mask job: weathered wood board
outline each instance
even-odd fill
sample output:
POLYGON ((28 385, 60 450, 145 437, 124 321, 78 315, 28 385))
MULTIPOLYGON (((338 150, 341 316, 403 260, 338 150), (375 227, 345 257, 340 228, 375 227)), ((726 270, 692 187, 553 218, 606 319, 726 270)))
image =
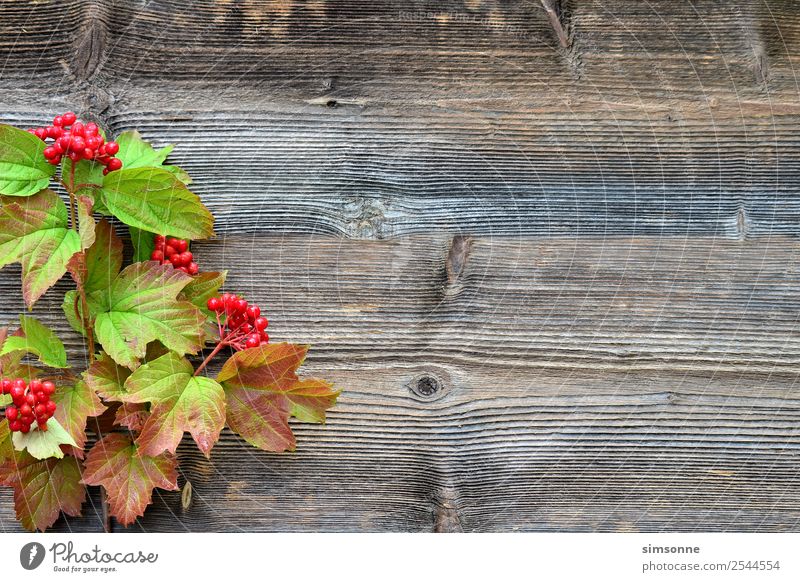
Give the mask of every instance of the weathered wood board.
MULTIPOLYGON (((216 214, 220 238, 195 245, 204 269, 229 268, 231 286, 268 309, 274 338, 313 343, 306 371, 335 381, 345 392, 326 426, 296 425, 300 447, 291 455, 262 454, 226 431, 209 462, 188 445, 180 449, 182 476, 194 485, 193 505, 184 511, 178 494, 164 493, 132 531, 796 531, 800 522, 800 473, 798 469, 800 310, 800 110, 794 65, 800 54, 800 6, 791 0, 656 2, 571 0, 559 3, 570 46, 564 49, 539 1, 363 2, 353 0, 153 2, 0 2, 0 121, 24 126, 41 122, 58 110, 72 107, 117 132, 136 127, 154 143, 178 143, 172 158, 192 173, 196 190, 216 214)), ((35 314, 61 331, 76 364, 84 357, 82 343, 61 321, 60 302, 66 281, 44 296, 35 314)), ((20 310, 17 268, 0 270, 0 323, 10 322, 20 310)), ((58 522, 63 531, 101 528, 95 491, 84 518, 58 522)), ((0 531, 17 531, 9 491, 0 489, 0 531)))

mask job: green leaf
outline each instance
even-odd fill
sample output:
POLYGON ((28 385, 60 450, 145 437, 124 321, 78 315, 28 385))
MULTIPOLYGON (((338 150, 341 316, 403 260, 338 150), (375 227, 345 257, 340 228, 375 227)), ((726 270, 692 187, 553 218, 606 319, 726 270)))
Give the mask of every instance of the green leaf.
POLYGON ((97 339, 104 349, 117 363, 132 369, 138 365, 138 360, 145 356, 148 343, 157 340, 169 349, 181 354, 197 352, 201 347, 202 326, 205 319, 201 312, 190 302, 177 300, 178 295, 192 278, 168 265, 162 265, 152 262, 131 264, 121 272, 107 290, 93 293, 90 298, 90 308, 96 310, 95 330, 97 339))
POLYGON ((207 302, 210 297, 218 295, 219 288, 224 284, 227 275, 227 271, 221 272, 204 272, 194 276, 192 281, 183 289, 183 297, 199 308, 207 315, 211 316, 211 312, 207 308, 207 302))
POLYGON ((17 518, 26 529, 43 531, 54 523, 61 512, 74 517, 80 516, 81 508, 86 496, 85 488, 81 483, 81 471, 77 460, 73 456, 60 459, 53 458, 38 460, 26 453, 18 453, 14 458, 0 466, 0 483, 12 487, 14 491, 14 501, 17 518))
POLYGON ((172 233, 173 236, 186 239, 198 239, 207 238, 213 235, 213 217, 197 196, 172 174, 166 170, 158 168, 128 168, 109 173, 105 178, 102 191, 103 201, 111 213, 126 224, 152 233, 161 234, 172 233))
POLYGON ((341 392, 333 389, 332 383, 320 379, 312 378, 297 381, 285 394, 290 403, 290 414, 301 422, 312 423, 324 423, 326 419, 325 411, 333 406, 341 392))
POLYGON ((119 273, 123 260, 123 244, 108 221, 103 219, 96 225, 93 244, 87 248, 85 255, 78 254, 74 256, 69 265, 73 278, 78 285, 82 285, 87 294, 106 289, 110 286, 119 273))
POLYGON ((31 196, 48 187, 51 177, 55 172, 55 167, 47 162, 43 154, 46 144, 40 139, 26 131, 8 125, 0 124, 0 194, 11 196, 31 196))
POLYGON ((82 335, 86 335, 82 325, 82 312, 79 295, 76 290, 71 290, 66 292, 62 304, 62 310, 69 324, 73 330, 82 335))
POLYGON ((131 525, 138 517, 143 515, 146 507, 152 502, 152 492, 155 487, 171 491, 177 491, 177 462, 173 455, 145 456, 127 435, 117 433, 109 435, 97 443, 88 454, 83 475, 83 482, 88 485, 102 485, 106 491, 111 513, 123 526, 131 525))
POLYGON ((0 356, 16 351, 21 351, 35 354, 43 364, 56 368, 68 368, 66 352, 63 344, 53 331, 31 316, 20 315, 22 335, 15 335, 7 338, 0 351, 0 356))
POLYGON ((104 399, 119 401, 127 394, 124 385, 131 372, 130 370, 117 364, 105 353, 101 353, 84 373, 84 380, 87 385, 104 399))
POLYGON ((131 130, 123 133, 118 136, 116 141, 119 145, 119 151, 116 156, 122 160, 124 168, 133 168, 159 166, 165 161, 167 157, 174 147, 173 145, 169 145, 163 148, 156 150, 147 142, 141 138, 139 132, 135 130, 131 130))
MULTIPOLYGON (((39 370, 31 365, 21 363, 27 352, 26 351, 12 351, 4 355, 0 356, 0 377, 13 378, 21 377, 27 381, 39 376, 39 370)), ((0 328, 0 346, 4 346, 8 335, 6 328, 0 328)), ((23 333, 19 328, 12 337, 19 336, 23 333)), ((0 396, 0 403, 5 403, 6 396, 0 396)))
POLYGON ((315 379, 301 380, 295 372, 305 358, 307 346, 282 343, 262 346, 237 352, 224 365, 217 378, 225 391, 227 402, 227 422, 230 428, 256 447, 273 452, 280 452, 295 449, 295 438, 288 424, 290 415, 306 422, 324 422, 326 409, 334 405, 339 394, 330 383, 315 379))
POLYGON ((44 190, 35 195, 19 201, 3 204, 0 216, 0 267, 19 261, 22 266, 23 297, 29 307, 63 276, 67 269, 67 263, 73 255, 81 249, 81 243, 78 234, 67 227, 67 208, 55 193, 49 190, 44 190))
POLYGON ((13 457, 14 451, 11 439, 11 432, 8 425, 8 422, 5 418, 0 421, 0 467, 8 459, 13 457))
POLYGON ((76 205, 77 209, 79 237, 81 244, 81 249, 89 248, 95 241, 95 233, 96 225, 92 213, 93 200, 89 197, 83 196, 79 196, 76 200, 76 205))
POLYGON ((154 235, 150 232, 130 226, 129 227, 129 231, 134 250, 133 261, 136 262, 140 262, 149 261, 152 253, 155 248, 154 235))
POLYGON ((68 445, 74 447, 78 446, 76 442, 57 420, 52 416, 47 422, 48 431, 44 431, 37 428, 32 430, 26 434, 19 432, 13 432, 12 439, 14 446, 17 451, 27 450, 30 455, 37 459, 44 459, 52 457, 62 458, 64 455, 60 445, 68 445))
POLYGON ((202 376, 193 376, 194 368, 188 361, 171 352, 137 368, 125 383, 126 394, 122 401, 133 403, 151 403, 150 415, 144 425, 136 442, 142 455, 154 456, 166 451, 174 453, 185 431, 190 433, 201 451, 208 457, 225 423, 225 396, 222 388, 215 380, 202 376))
POLYGON ((72 385, 66 386, 59 386, 52 399, 57 405, 54 417, 63 427, 75 442, 77 447, 74 451, 79 458, 83 458, 83 448, 86 442, 86 426, 88 417, 96 417, 103 413, 106 409, 94 391, 83 382, 79 381, 72 385))

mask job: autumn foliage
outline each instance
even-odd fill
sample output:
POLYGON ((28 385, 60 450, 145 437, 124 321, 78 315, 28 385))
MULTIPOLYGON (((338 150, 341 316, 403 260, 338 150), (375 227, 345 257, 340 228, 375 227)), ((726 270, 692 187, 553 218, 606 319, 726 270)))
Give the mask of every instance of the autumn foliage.
MULTIPOLYGON (((45 530, 62 514, 79 516, 88 485, 104 487, 111 514, 125 526, 142 516, 155 488, 178 490, 178 446, 187 434, 207 458, 226 427, 254 446, 273 453, 295 449, 296 441, 288 421, 324 423, 326 410, 334 405, 339 392, 324 380, 300 377, 297 372, 306 357, 308 346, 271 342, 265 331, 258 341, 236 343, 230 330, 255 322, 226 321, 232 314, 207 308, 219 301, 226 273, 182 269, 166 260, 149 260, 160 251, 154 247, 167 236, 189 241, 213 237, 213 216, 189 187, 191 180, 181 168, 164 163, 172 147, 155 149, 134 131, 121 134, 113 143, 114 172, 99 153, 72 155, 74 143, 58 144, 48 127, 31 132, 0 124, 0 266, 21 263, 23 300, 30 309, 67 273, 75 286, 64 294, 62 308, 67 322, 85 341, 88 362, 69 362, 63 341, 34 315, 21 315, 19 330, 0 329, 0 378, 42 385, 45 380, 55 383, 55 411, 37 418, 26 432, 12 431, 4 409, 15 419, 20 415, 9 394, 0 394, 0 484, 13 488, 17 517, 28 530, 45 530), (125 245, 117 230, 132 243, 133 263, 124 265, 125 245), (56 162, 51 148, 64 150, 56 162)), ((105 134, 98 128, 96 142, 105 143, 105 134)))

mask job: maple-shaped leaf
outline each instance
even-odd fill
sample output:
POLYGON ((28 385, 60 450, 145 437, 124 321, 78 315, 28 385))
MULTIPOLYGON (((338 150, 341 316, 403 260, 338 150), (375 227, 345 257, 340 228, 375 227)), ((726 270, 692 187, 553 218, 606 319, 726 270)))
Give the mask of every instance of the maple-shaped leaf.
POLYGON ((300 379, 295 372, 307 354, 308 346, 283 343, 278 343, 252 348, 237 352, 225 363, 217 378, 225 391, 228 406, 227 421, 230 428, 256 447, 273 452, 280 452, 295 449, 295 438, 288 423, 290 415, 306 422, 324 422, 325 410, 333 406, 339 394, 330 383, 315 379, 300 379))
POLYGON ((150 415, 147 404, 123 403, 116 410, 114 420, 115 424, 122 426, 136 432, 141 431, 144 426, 147 419, 150 415))
POLYGON ((145 356, 148 343, 157 340, 169 349, 181 354, 197 352, 201 346, 202 327, 205 318, 198 308, 187 301, 178 300, 177 296, 193 278, 169 265, 162 265, 152 261, 130 265, 118 275, 107 290, 98 291, 90 295, 90 308, 96 313, 95 324, 96 338, 103 348, 116 362, 131 369, 136 368, 141 358, 145 356))
POLYGON ((14 446, 17 451, 25 450, 36 459, 46 459, 51 457, 62 458, 64 454, 61 447, 63 445, 74 447, 78 446, 74 439, 63 427, 54 416, 47 420, 47 431, 34 429, 27 433, 13 432, 12 439, 14 446))
POLYGON ((11 432, 8 425, 8 421, 3 418, 0 422, 0 466, 9 458, 13 457, 13 444, 11 440, 11 432))
POLYGON ((219 288, 224 284, 227 274, 226 270, 221 272, 203 272, 193 277, 193 280, 184 289, 182 293, 184 298, 192 303, 208 315, 212 314, 207 308, 207 302, 210 297, 218 295, 219 288))
POLYGON ((213 235, 213 215, 202 203, 197 195, 192 192, 174 175, 165 169, 150 167, 124 168, 110 173, 104 179, 102 189, 102 201, 111 213, 127 225, 157 234, 171 233, 176 237, 193 240, 207 238, 213 235))
POLYGON ((68 368, 65 348, 63 344, 54 332, 33 317, 20 315, 21 333, 8 337, 0 349, 0 357, 15 351, 31 353, 37 355, 42 363, 48 366, 56 368, 68 368))
POLYGON ((25 302, 30 307, 51 287, 63 276, 67 269, 67 263, 73 255, 81 249, 81 241, 79 235, 67 226, 67 210, 62 200, 52 190, 44 190, 32 196, 10 202, 6 199, 0 212, 0 267, 19 261, 22 266, 22 291, 25 302))
POLYGON ((125 384, 126 394, 122 397, 123 402, 138 403, 151 402, 150 415, 141 430, 137 443, 142 454, 154 456, 166 451, 174 454, 185 431, 190 433, 201 451, 207 456, 218 439, 225 422, 225 395, 221 386, 213 379, 202 376, 193 376, 194 368, 186 359, 171 352, 139 367, 128 379, 125 384))
POLYGON ((278 390, 283 391, 287 390, 298 378, 296 371, 305 359, 309 346, 305 345, 285 343, 271 343, 254 348, 238 351, 225 362, 217 377, 217 381, 229 387, 242 387, 274 391, 278 390))
POLYGON ((166 453, 156 456, 147 456, 141 453, 127 435, 116 433, 107 436, 96 444, 89 453, 84 464, 83 482, 88 485, 102 485, 106 491, 111 513, 123 526, 131 525, 138 517, 143 515, 145 508, 152 502, 152 492, 155 487, 172 491, 178 490, 176 463, 175 457, 166 453))
POLYGON ((47 162, 43 154, 46 145, 42 140, 26 131, 4 124, 0 124, 0 194, 11 196, 30 196, 37 193, 47 187, 56 168, 47 162))
MULTIPOLYGON (((83 289, 86 295, 107 289, 118 275, 123 261, 123 244, 120 238, 115 234, 114 229, 108 221, 102 219, 93 230, 94 242, 87 248, 85 253, 75 253, 68 263, 67 267, 78 288, 83 289)), ((62 309, 72 328, 79 333, 85 336, 83 308, 78 290, 71 290, 65 293, 62 309)), ((93 320, 95 315, 90 308, 89 321, 93 320)))
POLYGON ((103 413, 106 409, 95 392, 83 382, 79 381, 71 385, 65 386, 59 386, 52 399, 57 405, 54 417, 64 428, 76 443, 76 448, 72 451, 78 458, 83 458, 83 451, 86 441, 86 426, 88 417, 96 417, 103 413))
POLYGON ((310 423, 324 423, 326 419, 325 412, 335 404, 340 393, 339 389, 334 391, 332 383, 317 378, 299 379, 285 394, 290 403, 290 414, 301 422, 310 423))
POLYGON ((12 487, 14 491, 14 501, 17 518, 28 531, 44 530, 57 520, 60 512, 76 517, 81 515, 81 508, 86 496, 85 488, 81 482, 81 471, 77 460, 73 456, 60 459, 53 458, 38 460, 26 453, 22 452, 0 464, 0 484, 12 487))
POLYGON ((101 353, 83 374, 84 382, 104 399, 119 401, 127 394, 124 385, 131 372, 128 368, 119 365, 115 362, 105 353, 101 353))
MULTIPOLYGON (((11 378, 22 378, 28 381, 38 376, 40 371, 34 366, 22 362, 27 352, 20 350, 13 350, 0 356, 0 377, 11 378)), ((8 332, 7 328, 0 328, 0 350, 5 346, 5 342, 10 337, 21 336, 23 332, 19 328, 12 336, 8 336, 8 332)), ((5 404, 4 398, 11 397, 7 395, 0 395, 0 406, 5 404)))

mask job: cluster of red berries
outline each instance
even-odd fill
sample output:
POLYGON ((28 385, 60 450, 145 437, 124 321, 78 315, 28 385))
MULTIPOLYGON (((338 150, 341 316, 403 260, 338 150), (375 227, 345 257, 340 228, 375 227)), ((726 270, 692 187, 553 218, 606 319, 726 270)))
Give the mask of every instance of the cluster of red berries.
POLYGON ((268 326, 268 320, 261 316, 260 308, 256 305, 249 305, 247 301, 233 294, 226 293, 219 297, 211 297, 206 304, 209 310, 216 313, 218 322, 221 342, 231 346, 238 350, 255 347, 269 342, 269 336, 266 330, 268 326), (220 319, 224 314, 225 322, 220 319))
POLYGON ((174 268, 182 271, 190 275, 196 275, 199 271, 198 265, 194 262, 192 253, 188 249, 190 243, 186 240, 171 237, 167 238, 162 235, 155 235, 154 239, 155 245, 155 249, 151 254, 151 260, 157 261, 163 264, 172 264, 174 268))
POLYGON ((56 408, 56 403, 51 400, 56 388, 54 383, 50 381, 31 380, 29 384, 19 378, 14 380, 6 379, 0 380, 0 394, 11 394, 13 404, 6 408, 5 415, 8 420, 10 430, 28 434, 35 420, 40 430, 47 431, 47 420, 54 415, 56 408))
POLYGON ((85 124, 77 120, 75 113, 68 112, 54 118, 52 125, 27 130, 42 140, 53 139, 53 143, 44 149, 44 155, 48 162, 54 165, 58 165, 65 154, 75 163, 81 160, 95 161, 105 166, 103 171, 104 175, 121 168, 123 164, 119 158, 113 157, 119 152, 119 145, 113 141, 106 143, 96 124, 90 122, 85 124))

